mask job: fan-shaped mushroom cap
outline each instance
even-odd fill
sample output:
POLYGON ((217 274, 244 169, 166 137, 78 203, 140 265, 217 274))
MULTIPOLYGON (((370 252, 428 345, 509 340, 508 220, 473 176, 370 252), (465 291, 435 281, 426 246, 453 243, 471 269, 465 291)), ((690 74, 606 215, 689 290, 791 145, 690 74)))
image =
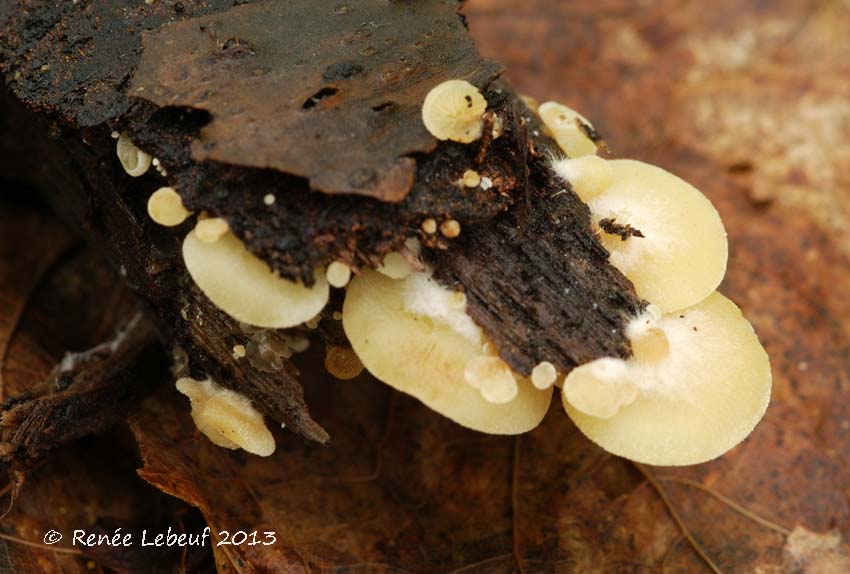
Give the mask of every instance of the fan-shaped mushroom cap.
POLYGON ((563 152, 570 158, 577 158, 583 156, 597 154, 597 145, 587 134, 585 126, 592 129, 592 124, 582 115, 565 105, 550 101, 540 105, 537 111, 539 116, 554 138, 563 152))
POLYGON ((152 157, 148 154, 137 147, 135 145, 126 133, 122 133, 118 138, 116 146, 116 152, 120 162, 127 174, 133 177, 138 177, 144 175, 148 170, 152 161, 152 157))
POLYGON ((483 124, 482 118, 487 106, 486 100, 475 86, 464 80, 448 80, 438 85, 431 90, 426 97, 422 107, 422 116, 423 122, 430 133, 435 137, 441 140, 451 140, 463 143, 469 143, 480 138, 482 134, 483 124))
POLYGON ((607 451, 639 462, 657 465, 684 465, 701 463, 721 455, 742 441, 762 417, 769 403, 772 377, 768 358, 751 326, 734 303, 719 293, 713 293, 700 303, 680 312, 666 315, 655 323, 651 317, 642 317, 629 328, 632 341, 643 339, 640 355, 626 361, 610 358, 599 359, 573 370, 565 379, 562 396, 566 411, 583 433, 607 451), (633 386, 637 393, 633 400, 623 400, 622 393, 611 393, 608 402, 599 390, 613 383, 621 388, 633 386))
MULTIPOLYGON (((401 391, 416 397, 432 409, 468 428, 495 434, 518 434, 536 427, 547 411, 551 398, 552 389, 538 390, 528 381, 517 377, 517 396, 504 404, 489 403, 480 392, 465 380, 465 371, 469 362, 484 355, 481 343, 471 340, 470 333, 462 334, 450 326, 452 319, 443 320, 411 311, 405 300, 412 278, 424 274, 416 273, 404 280, 395 280, 368 270, 353 279, 348 288, 343 309, 343 326, 353 348, 367 369, 378 379, 401 391)), ((455 319, 454 324, 463 324, 455 319)))
POLYGON ((247 398, 235 392, 221 387, 211 380, 198 381, 190 378, 181 378, 176 383, 178 391, 187 396, 191 403, 191 415, 198 429, 216 445, 231 449, 242 448, 250 453, 262 456, 269 456, 275 451, 275 440, 265 424, 262 414, 254 408, 247 398))
POLYGON ((324 270, 318 269, 315 274, 315 284, 310 288, 299 282, 283 279, 271 270, 268 265, 249 252, 238 238, 231 232, 226 233, 215 242, 201 241, 194 230, 185 237, 183 244, 183 258, 190 275, 201 290, 216 306, 237 320, 256 326, 268 328, 283 328, 295 326, 314 317, 323 309, 329 298, 329 289, 324 270))
POLYGON ((625 240, 618 235, 600 233, 600 240, 611 253, 610 262, 632 281, 639 296, 668 312, 684 308, 699 302, 715 290, 725 274, 728 248, 725 229, 715 208, 701 192, 686 182, 658 167, 632 160, 612 160, 607 162, 612 168, 612 181, 605 191, 588 202, 595 224, 604 219, 613 219, 617 224, 630 226, 641 233, 642 237, 632 236, 625 240))

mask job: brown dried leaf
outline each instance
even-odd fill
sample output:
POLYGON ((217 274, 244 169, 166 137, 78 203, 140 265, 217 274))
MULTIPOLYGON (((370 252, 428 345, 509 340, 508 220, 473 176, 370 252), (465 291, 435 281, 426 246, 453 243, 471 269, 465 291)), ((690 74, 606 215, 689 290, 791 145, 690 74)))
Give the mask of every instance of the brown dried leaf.
POLYGON ((355 193, 398 202, 409 193, 414 179, 415 161, 408 155, 435 149, 437 141, 426 131, 420 117, 421 104, 430 89, 444 80, 461 77, 481 86, 495 78, 499 66, 478 56, 457 13, 458 2, 431 0, 409 3, 372 0, 346 3, 335 0, 292 0, 239 6, 221 13, 167 25, 143 35, 144 52, 128 93, 162 106, 184 106, 209 111, 213 117, 192 147, 192 158, 260 168, 270 168, 309 178, 312 187, 328 193, 355 193))

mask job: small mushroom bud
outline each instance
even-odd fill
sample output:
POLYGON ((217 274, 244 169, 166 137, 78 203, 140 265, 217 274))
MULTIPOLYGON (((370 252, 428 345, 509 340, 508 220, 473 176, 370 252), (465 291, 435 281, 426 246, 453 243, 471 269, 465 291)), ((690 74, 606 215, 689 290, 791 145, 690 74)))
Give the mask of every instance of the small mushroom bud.
POLYGON ((216 241, 230 231, 229 225, 225 219, 221 218, 209 218, 202 219, 196 224, 195 233, 199 240, 210 243, 216 241))
MULTIPOLYGON (((502 403, 488 401, 481 392, 467 382, 467 366, 483 356, 480 330, 465 313, 465 299, 439 286, 424 273, 414 273, 404 280, 394 280, 378 273, 367 270, 352 280, 348 288, 343 309, 343 327, 355 352, 372 375, 393 387, 417 398, 430 408, 466 427, 494 434, 518 434, 536 427, 547 411, 551 398, 552 389, 538 390, 528 381, 510 373, 517 391, 514 398, 502 403)), ((497 384, 491 386, 472 373, 472 378, 488 387, 491 399, 506 400, 511 391, 501 370, 497 384)))
POLYGON ((363 371, 364 367, 358 356, 351 348, 332 345, 327 345, 324 363, 326 370, 334 377, 340 380, 350 380, 360 375, 363 371))
POLYGON ((184 206, 180 196, 172 187, 162 187, 152 194, 149 199, 147 205, 148 213, 152 220, 158 224, 168 227, 180 225, 191 213, 184 206))
POLYGON ((546 127, 550 132, 563 152, 570 158, 576 158, 589 155, 595 155, 597 151, 597 145, 588 135, 588 131, 593 129, 591 124, 584 116, 564 105, 550 101, 540 105, 537 112, 546 127))
MULTIPOLYGON (((386 255, 380 266, 375 270, 393 279, 402 279, 408 276, 415 270, 414 264, 418 259, 421 247, 419 241, 415 238, 410 238, 406 240, 403 252, 391 252, 386 255)), ((436 221, 434 225, 436 229, 436 221)))
POLYGON ((553 169, 561 178, 570 183, 573 189, 582 201, 586 202, 599 195, 611 185, 613 176, 613 170, 608 161, 595 155, 588 155, 583 157, 562 159, 553 162, 553 169))
POLYGON ((556 368, 550 361, 543 361, 535 366, 531 374, 531 381, 534 386, 539 389, 545 389, 550 387, 556 382, 558 375, 556 368))
POLYGON ((716 289, 725 274, 728 248, 725 229, 715 208, 701 192, 686 182, 658 167, 632 160, 614 160, 606 162, 612 167, 613 180, 605 191, 588 202, 594 222, 609 221, 625 229, 622 234, 601 232, 600 240, 611 254, 610 262, 633 282, 638 296, 660 307, 663 312, 670 312, 698 303, 716 289))
POLYGON ((468 81, 462 80, 448 80, 433 88, 426 97, 422 107, 422 117, 424 125, 432 135, 441 140, 450 140, 462 143, 469 143, 482 137, 483 123, 482 117, 487 107, 487 102, 478 89, 468 81))
POLYGON ((768 358, 751 326, 732 301, 715 292, 696 305, 658 319, 650 312, 636 319, 626 329, 637 354, 630 360, 602 358, 574 369, 565 379, 562 395, 566 411, 583 433, 606 450, 632 460, 655 465, 684 465, 701 463, 721 455, 742 441, 762 417, 770 400, 771 372, 768 358))
POLYGON ((183 258, 190 275, 201 290, 216 306, 235 319, 251 325, 268 328, 285 328, 294 326, 313 318, 323 309, 329 298, 329 289, 324 270, 318 269, 315 273, 315 284, 311 287, 279 277, 267 264, 249 252, 233 233, 228 232, 215 242, 204 242, 193 231, 186 236, 183 243, 183 258))
POLYGON ((340 261, 334 261, 327 267, 326 275, 328 283, 333 287, 342 288, 346 286, 350 280, 351 276, 351 268, 346 264, 340 261))
POLYGON ((189 378, 181 378, 176 383, 177 390, 189 398, 191 403, 191 415, 198 429, 214 444, 230 449, 240 448, 259 456, 269 456, 275 451, 275 440, 265 424, 262 414, 253 407, 249 399, 233 391, 221 387, 210 379, 199 381, 189 378))
POLYGON ((118 138, 116 147, 116 151, 118 158, 127 174, 133 177, 138 177, 145 174, 151 165, 152 157, 148 154, 135 146, 126 133, 121 133, 118 138))

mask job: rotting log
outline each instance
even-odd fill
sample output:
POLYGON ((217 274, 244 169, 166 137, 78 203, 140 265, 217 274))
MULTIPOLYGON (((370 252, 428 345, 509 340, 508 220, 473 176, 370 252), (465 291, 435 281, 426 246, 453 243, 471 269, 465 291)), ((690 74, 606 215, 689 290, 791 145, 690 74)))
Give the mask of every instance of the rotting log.
MULTIPOLYGON (((469 312, 513 369, 526 375, 544 357, 563 371, 597 357, 630 355, 623 326, 644 305, 623 275, 607 263, 607 253, 592 234, 588 209, 564 182, 556 180, 547 163, 554 146, 520 98, 498 79, 499 67, 476 53, 454 1, 340 3, 335 1, 250 2, 234 7, 226 1, 163 3, 98 0, 77 4, 19 0, 3 4, 2 70, 13 97, 32 111, 9 107, 16 124, 36 134, 22 144, 57 166, 63 177, 39 179, 44 198, 60 212, 98 238, 123 277, 146 303, 168 345, 187 351, 193 373, 205 374, 250 396, 266 414, 308 438, 324 443, 329 436, 309 415, 295 368, 288 363, 277 373, 261 372, 231 358, 232 345, 246 338, 238 323, 221 312, 195 288, 182 263, 179 244, 190 227, 160 228, 146 216, 148 195, 165 184, 178 189, 188 209, 224 218, 249 249, 285 277, 312 283, 314 270, 339 259, 356 268, 373 267, 410 237, 418 237, 440 281, 468 293, 469 312), (418 110, 430 87, 456 76, 479 85, 489 104, 489 118, 502 121, 501 135, 465 145, 434 140, 423 127, 418 110), (167 176, 152 170, 138 179, 126 175, 115 155, 113 132, 127 132, 135 144, 158 159, 167 176), (422 232, 421 223, 429 218, 460 221, 462 232, 456 240, 422 232), (467 189, 456 182, 469 167, 488 177, 493 186, 467 189), (270 206, 262 199, 270 193, 276 199, 270 206)), ((4 178, 22 177, 4 162, 4 178)))

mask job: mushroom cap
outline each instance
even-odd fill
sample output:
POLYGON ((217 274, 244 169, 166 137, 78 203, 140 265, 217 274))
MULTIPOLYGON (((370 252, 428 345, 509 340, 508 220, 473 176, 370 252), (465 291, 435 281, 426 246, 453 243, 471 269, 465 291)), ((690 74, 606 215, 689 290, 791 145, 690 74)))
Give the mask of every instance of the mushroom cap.
POLYGON ((591 123, 583 116, 574 110, 560 103, 549 101, 540 105, 537 112, 546 127, 550 132, 563 152, 571 158, 597 154, 597 144, 590 139, 582 127, 582 124, 592 127, 591 123))
POLYGON ((153 221, 161 225, 169 227, 177 226, 184 222, 191 213, 185 209, 180 196, 172 187, 161 187, 150 196, 147 203, 147 210, 149 215, 153 221))
POLYGON ((116 153, 126 173, 132 177, 139 177, 145 174, 148 170, 152 162, 152 157, 148 154, 137 147, 135 145, 126 133, 121 133, 116 144, 116 153))
POLYGON ((266 426, 262 414, 256 410, 247 398, 231 390, 222 388, 210 379, 200 381, 184 377, 176 381, 176 389, 189 398, 191 403, 191 415, 198 429, 212 442, 218 446, 230 449, 242 448, 250 453, 262 456, 269 456, 275 451, 275 439, 266 426))
POLYGON ((405 280, 394 280, 375 272, 366 270, 349 284, 343 309, 343 327, 356 353, 372 375, 400 391, 416 397, 427 406, 465 427, 493 434, 519 434, 536 427, 544 417, 551 400, 552 389, 538 390, 528 381, 517 377, 518 393, 514 399, 504 404, 494 404, 484 399, 480 391, 466 382, 464 372, 469 361, 484 354, 480 345, 454 331, 445 323, 408 311, 405 305, 405 280))
POLYGON ((240 240, 230 231, 214 242, 201 241, 194 230, 185 237, 183 244, 183 258, 190 275, 200 289, 216 306, 235 319, 255 326, 267 328, 286 328, 300 324, 316 316, 325 306, 329 297, 329 289, 324 270, 316 270, 315 283, 311 288, 301 283, 280 278, 269 266, 247 250, 240 240))
POLYGON ((487 102, 476 86, 465 80, 454 79, 443 82, 431 89, 424 101, 422 108, 422 119, 427 130, 435 137, 441 140, 450 140, 462 143, 469 143, 481 138, 483 126, 482 116, 486 110, 487 102))
POLYGON ((586 436, 609 452, 641 463, 676 466, 701 463, 721 455, 741 442, 761 419, 769 403, 772 377, 768 357, 751 326, 734 303, 719 293, 713 293, 700 303, 680 312, 664 316, 657 325, 667 335, 670 355, 658 362, 621 361, 628 371, 628 375, 638 390, 636 398, 608 418, 594 417, 578 410, 569 400, 571 380, 586 375, 598 361, 620 361, 616 359, 604 358, 582 366, 570 372, 564 383, 563 403, 567 413, 586 436))
POLYGON ((611 253, 610 262, 632 281, 639 296, 668 312, 684 308, 699 302, 715 290, 725 274, 728 252, 726 233, 718 212, 707 198, 692 185, 658 167, 632 160, 612 160, 607 162, 612 168, 612 181, 605 191, 588 202, 595 223, 611 217, 620 225, 627 224, 640 231, 644 237, 631 237, 624 241, 618 235, 600 234, 600 240, 611 253))

